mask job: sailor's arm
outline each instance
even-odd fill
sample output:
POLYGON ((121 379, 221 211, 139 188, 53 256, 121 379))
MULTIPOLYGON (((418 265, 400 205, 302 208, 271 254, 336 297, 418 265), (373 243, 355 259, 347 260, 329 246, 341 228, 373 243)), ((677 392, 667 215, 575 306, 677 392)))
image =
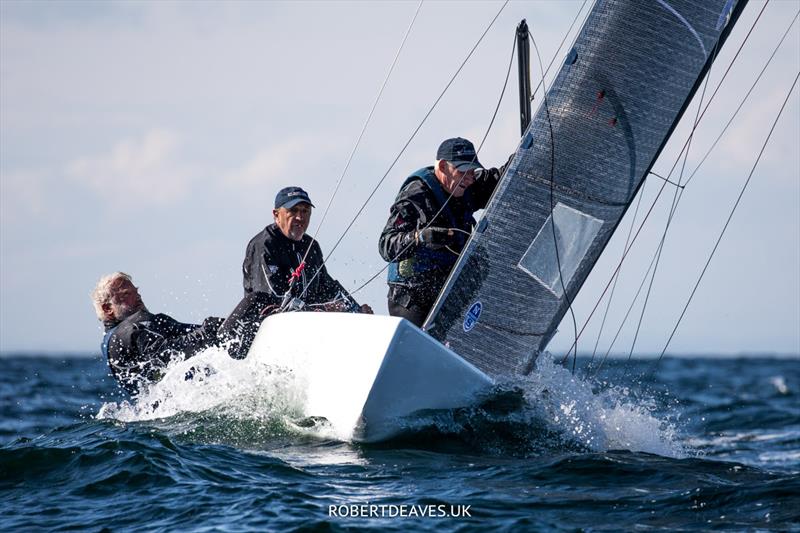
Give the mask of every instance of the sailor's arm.
POLYGON ((417 236, 417 228, 420 222, 420 212, 411 201, 406 199, 395 202, 391 207, 390 214, 379 240, 379 253, 385 261, 390 262, 402 260, 412 256, 418 247, 417 236))
POLYGON ((481 209, 485 208, 493 192, 506 169, 511 162, 515 154, 512 153, 504 164, 499 168, 484 168, 475 170, 475 181, 470 187, 470 193, 472 197, 475 209, 481 209))
POLYGON ((251 240, 247 246, 244 259, 242 265, 243 283, 243 287, 245 295, 257 290, 255 287, 255 272, 257 272, 256 263, 257 253, 256 255, 254 240, 251 240))
MULTIPOLYGON (((137 347, 144 361, 156 367, 162 368, 168 364, 173 356, 188 358, 213 345, 217 342, 217 330, 222 322, 221 318, 209 317, 201 325, 187 324, 179 324, 184 333, 177 335, 159 332, 157 327, 149 327, 139 326, 133 335, 133 341, 137 347)), ((156 318, 154 322, 160 319, 156 318)))

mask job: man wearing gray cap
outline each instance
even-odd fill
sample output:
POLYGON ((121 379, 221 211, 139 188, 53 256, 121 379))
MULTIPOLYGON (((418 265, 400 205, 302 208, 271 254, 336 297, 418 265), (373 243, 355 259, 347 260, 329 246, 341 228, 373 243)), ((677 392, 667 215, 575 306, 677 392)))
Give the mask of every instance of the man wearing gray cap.
POLYGON ((391 315, 404 317, 418 326, 422 325, 466 243, 475 224, 474 212, 485 207, 507 164, 500 168, 483 168, 479 161, 473 144, 464 138, 450 138, 440 144, 434 165, 417 170, 405 180, 390 210, 390 215, 379 240, 379 251, 384 260, 390 263, 388 273, 388 307, 391 315))
POLYGON ((276 196, 273 212, 274 222, 251 239, 247 246, 243 267, 243 283, 245 295, 252 292, 264 292, 270 294, 278 305, 284 303, 286 294, 300 301, 310 310, 372 312, 368 305, 358 305, 340 283, 329 275, 325 266, 322 251, 317 241, 305 233, 309 225, 313 205, 306 191, 299 187, 293 186, 281 189, 276 196))

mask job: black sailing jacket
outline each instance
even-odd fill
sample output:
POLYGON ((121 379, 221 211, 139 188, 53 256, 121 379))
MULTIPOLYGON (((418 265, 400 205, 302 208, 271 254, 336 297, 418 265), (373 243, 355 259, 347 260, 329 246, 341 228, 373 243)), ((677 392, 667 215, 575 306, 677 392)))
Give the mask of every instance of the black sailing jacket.
MULTIPOLYGON (((447 228, 452 226, 451 220, 444 211, 440 212, 441 206, 434 193, 421 179, 409 181, 400 191, 390 209, 390 215, 379 239, 379 252, 385 261, 394 262, 416 257, 420 254, 422 245, 415 241, 415 232, 424 226, 447 228)), ((485 207, 506 167, 508 162, 499 169, 493 168, 476 170, 475 181, 461 198, 450 197, 448 207, 461 231, 471 234, 473 222, 472 213, 485 207)), ((439 268, 432 268, 425 272, 414 275, 399 283, 390 281, 389 285, 400 285, 415 292, 424 300, 433 301, 443 286, 453 266, 454 261, 448 261, 439 268)), ((459 254, 467 240, 457 239, 460 247, 452 251, 459 254)))
POLYGON ((202 325, 180 323, 166 314, 153 314, 144 308, 118 323, 106 323, 106 332, 113 331, 105 343, 109 366, 113 375, 122 387, 130 393, 135 395, 145 384, 160 380, 161 374, 173 357, 188 358, 217 343, 217 329, 223 319, 207 318, 202 325))
POLYGON ((340 293, 346 297, 351 298, 341 284, 329 275, 323 263, 323 255, 319 244, 308 235, 303 235, 302 241, 295 241, 285 236, 274 222, 253 237, 247 245, 243 266, 243 283, 245 295, 254 291, 263 291, 275 297, 275 303, 280 303, 289 286, 289 282, 292 274, 302 261, 303 256, 310 244, 311 248, 306 259, 306 265, 299 278, 292 286, 292 296, 297 297, 307 304, 322 304, 335 300, 340 293))

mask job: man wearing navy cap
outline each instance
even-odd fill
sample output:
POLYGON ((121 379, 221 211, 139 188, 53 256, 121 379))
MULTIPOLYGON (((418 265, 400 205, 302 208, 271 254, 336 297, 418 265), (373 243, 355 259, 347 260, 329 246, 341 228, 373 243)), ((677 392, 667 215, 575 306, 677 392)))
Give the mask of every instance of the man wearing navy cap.
POLYGON ((441 143, 437 152, 435 165, 417 170, 405 180, 390 210, 390 215, 379 241, 379 253, 389 263, 388 278, 389 289, 388 304, 390 315, 405 317, 418 326, 422 325, 468 239, 475 224, 474 212, 485 207, 507 164, 500 168, 485 169, 478 160, 474 145, 468 140, 461 138, 450 138, 441 143))
POLYGON ((262 291, 272 295, 276 303, 282 303, 288 290, 292 297, 302 301, 308 310, 342 311, 349 310, 372 313, 372 309, 366 304, 359 306, 339 282, 332 278, 327 271, 320 246, 313 238, 305 234, 310 222, 313 205, 306 191, 299 187, 292 186, 281 189, 276 196, 273 212, 274 222, 251 239, 247 246, 243 267, 243 283, 245 294, 262 291), (305 266, 300 266, 305 256, 305 266))

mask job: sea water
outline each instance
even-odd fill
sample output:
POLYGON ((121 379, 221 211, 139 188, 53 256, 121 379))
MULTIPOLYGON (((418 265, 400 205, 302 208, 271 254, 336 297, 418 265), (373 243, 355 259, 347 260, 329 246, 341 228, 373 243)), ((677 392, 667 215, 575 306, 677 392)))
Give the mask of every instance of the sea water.
POLYGON ((212 350, 175 366, 161 382, 134 401, 119 392, 100 357, 0 356, 0 530, 257 530, 347 529, 414 530, 564 530, 611 531, 645 529, 800 530, 800 359, 758 358, 667 357, 656 365, 652 359, 593 361, 579 357, 574 374, 571 365, 544 355, 531 376, 502 381, 474 407, 425 413, 406 421, 406 434, 392 441, 371 446, 349 442, 340 431, 304 412, 304 387, 291 372, 229 359, 223 352, 212 350))

